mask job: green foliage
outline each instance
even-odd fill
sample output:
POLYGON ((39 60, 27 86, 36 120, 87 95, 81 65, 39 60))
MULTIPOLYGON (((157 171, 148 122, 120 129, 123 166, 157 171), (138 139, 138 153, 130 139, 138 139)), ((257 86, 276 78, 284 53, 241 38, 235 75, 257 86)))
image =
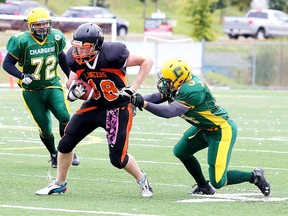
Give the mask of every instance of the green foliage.
POLYGON ((233 6, 237 6, 240 11, 242 11, 246 12, 250 7, 251 0, 240 0, 242 1, 235 0, 231 0, 231 3, 229 3, 233 6))
POLYGON ((222 86, 235 87, 239 87, 242 85, 235 80, 237 79, 231 79, 228 77, 224 75, 223 75, 212 71, 205 74, 205 79, 210 85, 215 86, 222 86))
POLYGON ((211 41, 215 40, 216 36, 213 30, 212 25, 213 21, 211 11, 211 5, 217 1, 215 0, 189 0, 188 2, 187 13, 191 18, 190 22, 193 26, 192 32, 191 35, 195 40, 200 41, 202 40, 211 41))
POLYGON ((288 63, 287 60, 288 54, 283 46, 275 44, 273 47, 269 46, 270 45, 264 46, 260 46, 257 48, 256 75, 256 85, 259 86, 277 86, 282 85, 287 86, 288 81, 287 72, 288 63))
POLYGON ((106 0, 90 0, 90 4, 88 5, 92 6, 96 6, 103 7, 108 8, 109 7, 109 3, 106 2, 106 0), (96 2, 96 5, 95 4, 96 2))
POLYGON ((287 13, 288 13, 288 4, 287 0, 269 0, 269 8, 283 11, 287 13))

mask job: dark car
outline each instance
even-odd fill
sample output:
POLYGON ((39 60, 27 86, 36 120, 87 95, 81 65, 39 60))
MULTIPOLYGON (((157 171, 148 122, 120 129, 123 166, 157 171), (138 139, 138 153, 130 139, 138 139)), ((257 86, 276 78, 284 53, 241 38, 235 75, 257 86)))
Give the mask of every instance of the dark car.
MULTIPOLYGON (((82 18, 85 22, 85 18, 102 18, 117 19, 117 35, 120 36, 125 36, 128 32, 129 22, 126 20, 116 17, 115 15, 105 8, 101 7, 85 6, 79 6, 75 7, 70 7, 63 15, 63 17, 82 18)), ((58 28, 62 31, 64 32, 75 31, 79 25, 83 23, 84 22, 78 23, 80 22, 64 22, 59 24, 58 28)), ((111 33, 111 24, 107 23, 97 23, 102 29, 104 33, 109 34, 111 33)))
MULTIPOLYGON (((30 10, 37 7, 41 7, 45 8, 49 11, 51 16, 55 16, 54 15, 45 5, 43 5, 36 1, 6 1, 5 3, 1 3, 0 6, 0 14, 3 15, 25 16, 27 16, 30 10)), ((28 28, 27 23, 23 20, 25 19, 17 19, 17 17, 13 18, 15 19, 8 19, 10 20, 4 19, 0 19, 0 31, 11 30, 22 30, 20 31, 28 30, 28 28)))

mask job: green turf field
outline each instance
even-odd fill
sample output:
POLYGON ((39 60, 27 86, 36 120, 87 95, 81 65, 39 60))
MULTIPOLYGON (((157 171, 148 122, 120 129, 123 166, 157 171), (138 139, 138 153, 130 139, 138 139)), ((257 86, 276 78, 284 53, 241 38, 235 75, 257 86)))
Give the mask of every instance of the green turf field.
MULTIPOLYGON (((248 183, 226 187, 216 191, 215 196, 190 196, 189 192, 195 183, 172 153, 173 147, 184 131, 189 125, 179 118, 171 119, 162 119, 154 116, 146 111, 138 112, 134 119, 134 124, 131 132, 129 152, 134 155, 142 169, 147 173, 154 190, 154 197, 146 199, 140 197, 139 189, 133 178, 123 171, 112 167, 108 158, 108 150, 103 129, 98 129, 78 145, 75 151, 82 163, 77 167, 72 167, 69 174, 68 189, 65 194, 48 196, 36 196, 35 191, 46 186, 48 182, 46 178, 49 173, 54 178, 57 170, 50 168, 48 153, 39 140, 38 133, 33 121, 23 105, 20 91, 1 88, 0 93, 0 104, 1 108, 0 123, 0 215, 30 215, 111 215, 132 216, 171 215, 180 216, 184 215, 199 216, 213 215, 242 216, 288 215, 288 165, 288 117, 287 113, 288 101, 288 91, 256 90, 213 90, 219 103, 230 111, 230 114, 238 124, 239 129, 238 138, 231 160, 230 169, 238 169, 249 171, 259 167, 264 168, 266 176, 271 185, 271 196, 265 199, 256 186, 248 183)), ((203 169, 207 177, 206 149, 196 155, 203 165, 203 169)), ((80 102, 70 103, 72 114, 76 110, 80 102)), ((53 117, 55 138, 59 139, 57 124, 53 117)), ((143 94, 151 92, 151 89, 140 89, 143 94)))

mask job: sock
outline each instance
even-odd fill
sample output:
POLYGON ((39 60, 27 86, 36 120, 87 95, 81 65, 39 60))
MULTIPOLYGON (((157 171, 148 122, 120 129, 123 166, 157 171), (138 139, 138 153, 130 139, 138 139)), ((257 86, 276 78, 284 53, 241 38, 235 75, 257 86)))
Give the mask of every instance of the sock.
POLYGON ((57 180, 56 181, 55 179, 54 184, 61 186, 63 186, 67 184, 66 182, 61 182, 57 180))
POLYGON ((193 156, 190 156, 192 157, 186 159, 182 159, 181 162, 183 163, 187 170, 189 172, 196 182, 198 186, 203 186, 207 184, 207 181, 204 176, 202 172, 201 166, 200 165, 197 159, 193 156))
POLYGON ((136 182, 140 185, 144 185, 146 177, 144 174, 143 177, 139 180, 136 182))
POLYGON ((61 139, 63 137, 65 128, 67 124, 61 124, 60 122, 59 127, 59 132, 61 139))
POLYGON ((231 170, 227 171, 227 185, 239 184, 240 183, 244 182, 248 182, 252 183, 253 181, 253 176, 254 176, 252 172, 241 171, 235 170, 231 170))
POLYGON ((57 151, 55 147, 54 140, 54 136, 52 133, 50 136, 45 138, 44 136, 43 138, 40 134, 40 138, 46 147, 48 151, 49 151, 51 155, 53 154, 57 154, 57 151))

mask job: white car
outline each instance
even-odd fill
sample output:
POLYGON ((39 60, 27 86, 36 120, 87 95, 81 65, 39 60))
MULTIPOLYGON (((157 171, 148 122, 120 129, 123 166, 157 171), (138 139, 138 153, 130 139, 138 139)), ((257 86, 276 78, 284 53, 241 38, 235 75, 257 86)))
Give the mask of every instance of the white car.
POLYGON ((244 17, 231 17, 227 16, 223 18, 222 27, 223 32, 227 34, 229 38, 234 39, 238 39, 239 36, 244 36, 245 38, 249 37, 253 37, 259 39, 263 39, 271 37, 282 36, 288 36, 288 15, 282 11, 269 9, 257 10, 259 9, 250 9, 244 17))

